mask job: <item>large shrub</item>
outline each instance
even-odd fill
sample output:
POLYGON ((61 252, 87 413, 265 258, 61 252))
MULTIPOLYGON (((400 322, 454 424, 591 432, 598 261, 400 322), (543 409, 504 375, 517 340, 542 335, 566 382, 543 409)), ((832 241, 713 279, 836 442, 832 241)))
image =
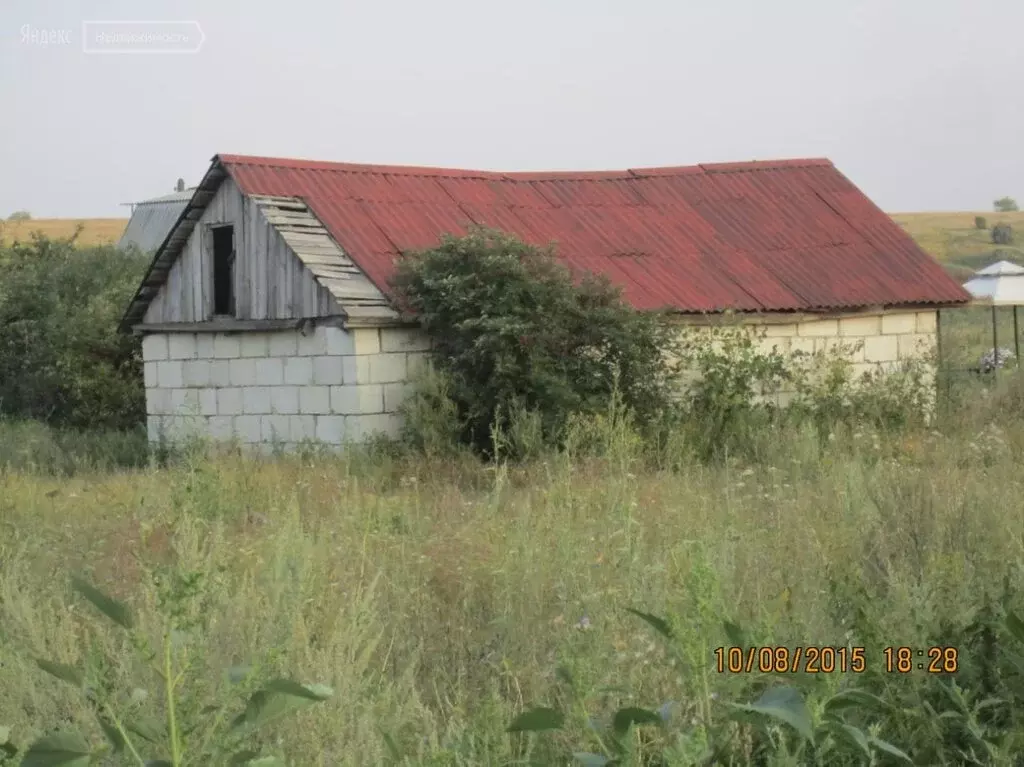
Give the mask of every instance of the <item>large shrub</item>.
POLYGON ((531 414, 545 443, 555 443, 562 437, 570 414, 604 411, 613 395, 619 396, 641 427, 655 423, 670 401, 670 366, 663 353, 670 345, 673 333, 655 314, 637 312, 623 302, 618 291, 605 280, 589 275, 574 275, 557 261, 551 249, 537 248, 503 233, 480 229, 460 238, 447 236, 436 249, 408 253, 400 259, 392 285, 403 308, 416 315, 434 345, 434 361, 446 378, 450 396, 457 406, 462 441, 485 453, 492 452, 497 430, 505 430, 522 412, 531 414))
POLYGON ((142 255, 108 246, 76 249, 72 240, 51 240, 39 236, 31 242, 0 247, 0 414, 39 419, 55 424, 87 428, 127 428, 138 424, 144 416, 144 391, 142 387, 141 357, 138 339, 116 333, 117 322, 143 274, 147 261, 142 255))

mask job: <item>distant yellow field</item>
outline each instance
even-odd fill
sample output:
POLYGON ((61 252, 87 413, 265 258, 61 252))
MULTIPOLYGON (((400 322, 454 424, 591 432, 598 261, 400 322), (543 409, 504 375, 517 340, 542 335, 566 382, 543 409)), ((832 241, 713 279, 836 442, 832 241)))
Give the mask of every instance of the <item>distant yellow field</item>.
MULTIPOLYGON (((1022 242, 1021 238, 1024 234, 1024 212, 1003 213, 987 212, 957 212, 931 213, 923 212, 890 214, 922 247, 941 261, 949 263, 962 262, 970 266, 972 259, 989 255, 996 247, 991 241, 991 227, 998 223, 1009 223, 1018 233, 1018 245, 1022 242), (988 230, 979 230, 975 228, 975 216, 985 217, 988 230)), ((1012 251, 1017 249, 999 245, 1000 249, 1012 251)))
POLYGON ((84 246, 117 243, 128 224, 128 218, 97 218, 95 219, 36 219, 16 222, 0 221, 0 242, 8 243, 29 240, 33 232, 40 232, 49 238, 69 238, 80 224, 83 228, 75 242, 84 246))

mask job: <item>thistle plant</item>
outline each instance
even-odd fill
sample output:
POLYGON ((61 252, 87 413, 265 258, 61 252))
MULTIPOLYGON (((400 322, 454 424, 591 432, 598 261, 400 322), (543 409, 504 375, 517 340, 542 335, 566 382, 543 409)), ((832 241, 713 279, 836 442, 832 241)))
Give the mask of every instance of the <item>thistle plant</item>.
MULTIPOLYGON (((162 622, 159 642, 155 648, 128 606, 107 595, 80 577, 72 579, 72 588, 110 622, 126 633, 132 647, 157 680, 159 694, 153 695, 146 683, 121 692, 110 678, 111 659, 91 647, 86 655, 92 660, 84 668, 36 658, 39 668, 80 691, 106 737, 104 742, 92 743, 77 729, 61 729, 36 739, 21 755, 21 767, 84 767, 95 764, 123 764, 144 767, 184 767, 194 765, 248 765, 252 767, 285 767, 280 756, 263 754, 253 743, 257 731, 293 712, 332 697, 334 691, 321 684, 303 684, 279 677, 257 686, 254 668, 234 668, 227 671, 228 680, 241 691, 250 691, 242 706, 229 703, 196 704, 198 689, 184 693, 185 682, 198 661, 186 643, 197 620, 188 607, 200 591, 202 574, 170 572, 157 580, 158 600, 162 622)), ((18 748, 11 742, 9 728, 0 727, 0 765, 17 764, 18 748)))

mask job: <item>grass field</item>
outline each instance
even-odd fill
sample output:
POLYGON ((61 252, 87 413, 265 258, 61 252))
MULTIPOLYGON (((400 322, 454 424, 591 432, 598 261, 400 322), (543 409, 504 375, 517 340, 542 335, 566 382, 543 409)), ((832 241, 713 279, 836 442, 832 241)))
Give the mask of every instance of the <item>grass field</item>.
MULTIPOLYGON (((870 690, 904 711, 880 720, 872 732, 912 754, 916 764, 942 764, 953 747, 921 700, 943 712, 952 705, 928 673, 885 673, 883 647, 959 646, 962 685, 980 695, 991 651, 976 648, 968 628, 992 598, 1022 611, 1024 524, 1019 499, 1024 491, 1024 386, 1009 378, 989 397, 974 398, 936 428, 890 437, 866 429, 841 433, 823 446, 811 431, 780 432, 756 461, 712 467, 686 461, 672 470, 644 462, 629 431, 608 428, 603 453, 591 458, 554 454, 521 466, 490 467, 457 458, 444 461, 357 454, 345 459, 308 456, 257 463, 237 456, 192 454, 167 467, 88 471, 63 479, 26 469, 0 471, 0 720, 22 743, 51 725, 75 723, 97 742, 103 739, 80 692, 45 674, 32 660, 41 657, 87 669, 91 686, 103 679, 127 692, 144 688, 157 701, 157 677, 142 671, 122 633, 70 593, 67 578, 78 572, 136 609, 143 634, 158 640, 163 615, 174 609, 188 620, 179 641, 191 647, 178 716, 199 726, 190 743, 206 732, 203 704, 243 701, 225 669, 250 665, 261 678, 283 675, 332 686, 335 699, 267 732, 260 742, 300 765, 398 764, 434 765, 567 764, 569 750, 601 750, 586 716, 606 717, 616 705, 655 707, 672 700, 671 726, 629 738, 635 751, 672 757, 628 764, 694 765, 730 701, 752 700, 765 676, 717 672, 713 648, 736 642, 730 620, 757 646, 864 646, 871 673, 773 676, 803 686, 821 718, 821 700, 845 687, 870 690), (516 713, 540 703, 569 711, 568 732, 526 739, 503 732, 516 713), (626 606, 668 617, 677 628, 671 657, 647 624, 624 611, 626 606)), ((1002 724, 990 764, 1011 764, 1024 739, 1018 720, 1002 724)), ((743 759, 734 764, 868 764, 838 755, 813 761, 743 759)), ((0 422, 0 445, 23 445, 31 435, 0 422)))
POLYGON ((114 244, 120 239, 128 223, 128 218, 72 219, 36 219, 18 222, 0 221, 0 242, 13 242, 29 240, 34 232, 40 232, 51 239, 60 239, 72 236, 78 227, 83 227, 76 242, 84 246, 114 244))

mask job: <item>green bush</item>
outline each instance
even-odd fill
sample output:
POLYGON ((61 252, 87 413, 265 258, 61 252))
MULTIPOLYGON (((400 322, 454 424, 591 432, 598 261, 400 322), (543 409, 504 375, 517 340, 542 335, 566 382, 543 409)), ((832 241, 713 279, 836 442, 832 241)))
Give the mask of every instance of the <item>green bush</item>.
POLYGON ((976 229, 981 230, 987 229, 987 221, 985 217, 981 216, 976 216, 974 220, 974 224, 976 229))
POLYGON ((456 405, 461 440, 483 454, 495 453, 495 436, 506 431, 514 419, 529 413, 541 441, 550 445, 562 440, 570 414, 603 411, 616 390, 641 427, 654 425, 670 403, 671 368, 663 352, 671 346, 673 331, 654 314, 637 312, 627 305, 607 280, 585 275, 576 282, 569 270, 557 262, 551 250, 534 247, 500 232, 477 230, 462 238, 446 237, 437 249, 403 255, 392 284, 404 309, 416 315, 433 343, 434 362, 445 375, 451 399, 456 405))
POLYGON ((991 239, 994 244, 1003 245, 1008 245, 1013 243, 1013 232, 1010 224, 1003 223, 999 223, 992 228, 991 239))
POLYGON ((76 249, 72 240, 50 240, 39 236, 31 242, 0 247, 0 414, 42 420, 52 424, 82 428, 129 429, 140 423, 145 415, 139 339, 117 333, 117 324, 146 267, 147 259, 136 252, 124 252, 109 246, 76 249))

